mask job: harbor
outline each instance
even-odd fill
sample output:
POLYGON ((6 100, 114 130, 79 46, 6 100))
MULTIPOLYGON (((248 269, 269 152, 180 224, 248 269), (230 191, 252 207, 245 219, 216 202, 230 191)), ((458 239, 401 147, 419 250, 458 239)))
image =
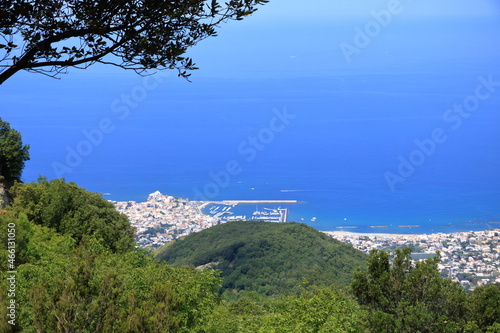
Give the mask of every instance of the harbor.
POLYGON ((299 203, 297 200, 223 200, 221 201, 212 201, 198 202, 198 208, 202 214, 205 214, 217 218, 222 222, 235 221, 244 221, 246 220, 261 221, 283 223, 288 222, 289 212, 289 208, 282 206, 287 205, 291 205, 299 203))

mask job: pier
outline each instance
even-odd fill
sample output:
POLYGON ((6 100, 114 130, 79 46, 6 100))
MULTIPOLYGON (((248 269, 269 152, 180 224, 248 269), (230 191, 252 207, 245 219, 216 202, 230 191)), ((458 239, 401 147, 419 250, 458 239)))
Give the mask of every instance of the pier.
POLYGON ((211 202, 209 203, 222 204, 227 204, 231 205, 236 204, 296 204, 299 202, 296 200, 222 200, 224 201, 215 202, 211 202))
POLYGON ((296 204, 300 202, 296 200, 223 200, 221 201, 203 201, 201 205, 197 207, 200 209, 200 210, 208 205, 213 204, 237 205, 240 204, 296 204))

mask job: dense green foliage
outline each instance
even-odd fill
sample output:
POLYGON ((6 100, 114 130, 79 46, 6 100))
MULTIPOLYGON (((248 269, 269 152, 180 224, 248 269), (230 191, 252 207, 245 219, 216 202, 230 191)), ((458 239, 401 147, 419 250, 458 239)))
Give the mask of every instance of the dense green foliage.
POLYGON ((284 333, 345 332, 357 333, 366 331, 367 327, 366 320, 367 312, 361 309, 359 305, 350 297, 334 289, 326 287, 311 287, 303 289, 299 296, 265 297, 254 292, 246 293, 236 301, 219 305, 212 314, 205 322, 200 332, 234 333, 254 333, 258 332, 265 333, 280 332, 284 333))
POLYGON ((9 123, 5 122, 0 117, 0 183, 3 183, 6 187, 10 187, 14 181, 19 180, 26 161, 29 160, 29 145, 23 145, 21 135, 19 132, 11 128, 9 123))
POLYGON ((367 271, 358 270, 355 274, 352 289, 353 293, 363 307, 369 311, 368 324, 371 332, 491 332, 499 332, 500 324, 500 285, 479 288, 468 296, 458 283, 440 277, 437 267, 440 257, 436 256, 413 264, 411 258, 411 248, 397 249, 392 265, 389 260, 389 253, 379 250, 372 250, 369 257, 367 271))
POLYGON ((158 249, 158 255, 176 254, 176 265, 192 262, 199 266, 216 260, 231 279, 224 281, 233 284, 223 298, 218 294, 224 282, 213 269, 196 270, 191 266, 173 267, 157 260, 145 251, 126 244, 131 240, 130 225, 98 195, 61 180, 49 181, 42 179, 37 183, 14 186, 15 204, 0 214, 0 242, 9 246, 0 248, 0 332, 52 333, 63 332, 81 333, 102 332, 161 333, 165 332, 194 333, 261 333, 420 332, 500 333, 500 285, 482 286, 467 295, 456 283, 440 278, 437 268, 438 256, 413 264, 410 249, 399 249, 391 263, 389 253, 377 250, 370 252, 367 268, 355 271, 350 293, 338 286, 345 284, 354 262, 363 266, 365 255, 305 225, 294 223, 237 222, 220 225, 158 249), (15 321, 8 317, 11 300, 15 300, 15 321), (12 286, 12 276, 16 276, 14 290, 12 286), (238 297, 233 296, 232 289, 238 290, 238 297))
POLYGON ((496 284, 492 285, 489 285, 478 287, 470 294, 467 305, 468 309, 468 314, 467 318, 469 322, 469 326, 474 328, 479 332, 486 330, 489 332, 500 332, 500 284, 496 284))
POLYGON ((15 205, 0 215, 0 243, 5 244, 16 244, 8 249, 2 245, 0 252, 1 267, 0 282, 0 332, 189 332, 201 325, 219 301, 220 279, 214 271, 197 271, 190 267, 173 268, 155 260, 144 252, 128 244, 130 224, 117 224, 119 214, 103 203, 99 195, 87 192, 73 184, 67 184, 61 181, 35 183, 16 187, 15 205), (7 305, 15 301, 15 326, 7 321, 7 305), (6 277, 15 276, 14 296, 9 290, 11 282, 6 277), (7 272, 16 270, 15 274, 7 272))
POLYGON ((104 199, 99 194, 89 192, 73 183, 67 183, 63 180, 59 179, 48 181, 42 178, 38 183, 18 184, 11 191, 15 200, 11 211, 17 215, 24 214, 33 223, 51 228, 60 233, 69 235, 79 242, 85 235, 94 237, 99 243, 115 252, 121 252, 129 250, 134 247, 134 232, 126 216, 117 212, 112 204, 104 199))
POLYGON ((305 278, 311 285, 324 286, 334 285, 338 287, 348 286, 355 268, 365 265, 366 255, 350 246, 340 242, 304 224, 292 223, 274 223, 253 221, 251 222, 231 222, 216 226, 190 235, 183 239, 159 248, 155 252, 157 258, 174 266, 189 265, 199 266, 213 263, 212 267, 222 271, 223 289, 237 292, 242 290, 253 291, 266 295, 300 292, 300 285, 305 278))

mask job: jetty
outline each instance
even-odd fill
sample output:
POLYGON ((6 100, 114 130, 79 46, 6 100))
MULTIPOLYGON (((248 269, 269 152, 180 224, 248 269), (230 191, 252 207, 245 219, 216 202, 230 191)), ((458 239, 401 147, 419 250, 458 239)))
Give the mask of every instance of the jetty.
POLYGON ((219 204, 235 206, 239 204, 296 204, 300 202, 296 200, 223 200, 221 201, 205 201, 201 202, 201 205, 197 208, 201 209, 211 204, 219 204))
POLYGON ((230 205, 237 204, 296 204, 299 202, 296 200, 222 200, 224 201, 215 202, 211 202, 209 203, 222 204, 226 204, 230 205))

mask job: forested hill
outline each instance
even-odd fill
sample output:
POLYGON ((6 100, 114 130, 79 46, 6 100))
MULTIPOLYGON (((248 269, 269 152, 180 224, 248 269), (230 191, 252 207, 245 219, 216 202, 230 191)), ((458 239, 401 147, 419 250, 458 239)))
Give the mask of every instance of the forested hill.
POLYGON ((302 283, 306 281, 315 285, 334 285, 340 287, 347 286, 351 281, 355 268, 366 266, 366 255, 350 246, 335 240, 305 224, 291 223, 253 222, 231 222, 209 228, 158 248, 155 253, 156 257, 174 266, 190 265, 199 266, 205 265, 222 271, 223 289, 229 289, 235 292, 242 290, 256 291, 266 295, 298 292, 302 283))

